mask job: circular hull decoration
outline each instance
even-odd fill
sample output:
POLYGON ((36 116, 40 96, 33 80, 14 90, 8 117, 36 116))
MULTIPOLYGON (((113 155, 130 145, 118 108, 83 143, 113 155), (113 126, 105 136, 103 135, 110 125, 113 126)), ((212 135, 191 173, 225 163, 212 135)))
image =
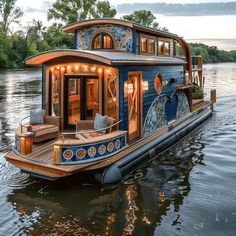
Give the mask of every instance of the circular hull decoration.
POLYGON ((99 154, 102 155, 106 152, 106 148, 105 145, 100 145, 98 149, 99 154))
POLYGON ((73 157, 73 151, 72 151, 68 149, 64 151, 63 155, 64 159, 69 160, 73 157))
POLYGON ((85 157, 86 153, 86 151, 85 150, 81 148, 82 149, 77 150, 76 155, 77 158, 82 159, 85 157))
POLYGON ((114 144, 111 142, 110 142, 107 147, 108 152, 112 152, 114 147, 114 144))
POLYGON ((88 155, 91 157, 94 157, 96 154, 96 148, 94 147, 90 147, 88 151, 88 155))

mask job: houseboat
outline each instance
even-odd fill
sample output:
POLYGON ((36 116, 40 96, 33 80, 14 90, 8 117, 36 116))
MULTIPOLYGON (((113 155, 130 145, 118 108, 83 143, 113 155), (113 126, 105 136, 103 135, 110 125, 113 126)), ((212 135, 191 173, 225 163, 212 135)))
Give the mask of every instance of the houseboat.
POLYGON ((67 25, 62 30, 67 33, 74 33, 74 49, 64 49, 48 51, 26 59, 26 65, 42 65, 42 110, 30 110, 29 119, 24 117, 20 121, 15 133, 15 147, 4 156, 12 164, 31 175, 46 179, 53 180, 71 175, 80 172, 93 171, 101 183, 111 183, 119 181, 125 176, 139 166, 157 155, 166 148, 184 136, 212 115, 212 107, 216 99, 216 91, 212 89, 210 101, 205 101, 202 93, 196 95, 196 88, 202 92, 204 86, 204 81, 201 56, 191 57, 189 48, 183 38, 171 33, 139 25, 133 22, 117 19, 91 19, 67 25))

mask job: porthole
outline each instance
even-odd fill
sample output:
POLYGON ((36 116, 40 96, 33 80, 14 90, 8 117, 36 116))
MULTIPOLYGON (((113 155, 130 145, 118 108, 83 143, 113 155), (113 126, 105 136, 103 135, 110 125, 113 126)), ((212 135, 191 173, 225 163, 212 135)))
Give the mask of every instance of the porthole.
POLYGON ((157 94, 160 94, 162 91, 163 87, 162 78, 160 73, 158 73, 155 78, 154 83, 154 87, 157 94))

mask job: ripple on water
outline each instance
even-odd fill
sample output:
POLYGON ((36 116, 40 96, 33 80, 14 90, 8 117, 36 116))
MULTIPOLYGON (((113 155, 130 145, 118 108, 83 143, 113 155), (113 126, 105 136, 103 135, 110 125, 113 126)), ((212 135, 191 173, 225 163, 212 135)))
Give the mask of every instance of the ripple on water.
POLYGON ((3 185, 9 187, 13 189, 18 189, 26 187, 26 186, 31 184, 36 180, 32 180, 29 176, 30 175, 21 172, 20 169, 15 167, 11 164, 7 162, 4 158, 2 154, 0 154, 0 185, 3 185))

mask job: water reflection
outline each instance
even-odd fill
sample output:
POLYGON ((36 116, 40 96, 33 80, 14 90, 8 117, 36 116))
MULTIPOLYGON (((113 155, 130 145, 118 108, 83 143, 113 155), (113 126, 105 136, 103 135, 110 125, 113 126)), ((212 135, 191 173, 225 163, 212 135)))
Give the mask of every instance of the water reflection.
MULTIPOLYGON (((69 178, 65 180, 52 183, 38 180, 22 189, 14 189, 7 197, 7 202, 11 203, 15 213, 19 216, 15 221, 16 227, 20 228, 20 232, 32 235, 40 235, 54 233, 57 235, 103 235, 153 235, 158 225, 161 225, 169 211, 173 208, 174 212, 178 212, 190 190, 189 176, 194 165, 199 164, 204 164, 202 149, 204 149, 204 144, 194 145, 200 135, 195 134, 196 139, 192 139, 191 142, 185 140, 164 153, 150 164, 139 170, 127 180, 115 186, 101 186, 95 183, 90 177, 85 175, 82 180, 77 177, 69 178), (89 184, 84 183, 86 178, 89 184)), ((172 227, 177 227, 181 222, 177 216, 172 223, 172 227)))

